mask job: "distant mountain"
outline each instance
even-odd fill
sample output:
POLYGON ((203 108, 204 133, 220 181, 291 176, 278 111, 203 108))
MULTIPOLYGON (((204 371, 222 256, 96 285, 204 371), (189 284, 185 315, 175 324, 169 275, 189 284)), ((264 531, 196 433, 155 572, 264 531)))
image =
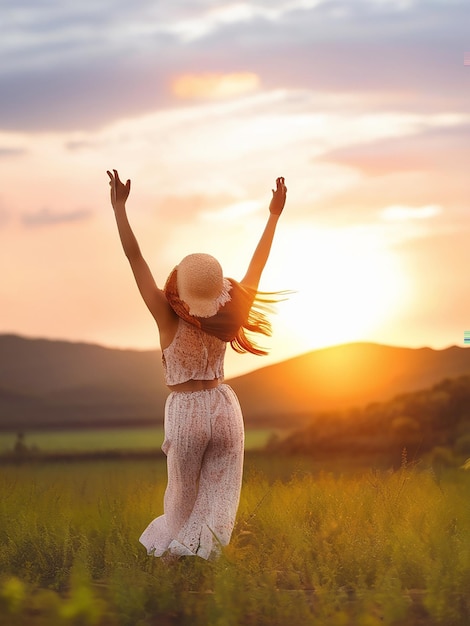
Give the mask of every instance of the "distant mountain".
POLYGON ((247 415, 255 415, 258 422, 283 424, 279 418, 306 417, 318 412, 365 405, 371 402, 389 400, 397 394, 426 388, 444 379, 470 373, 470 349, 454 346, 439 351, 428 348, 413 349, 387 346, 370 343, 352 343, 318 350, 258 370, 248 375, 233 379, 231 383, 238 395, 247 415))
MULTIPOLYGON (((0 429, 26 429, 48 427, 102 426, 106 425, 162 423, 164 406, 168 391, 164 384, 159 351, 119 350, 88 344, 25 338, 13 335, 0 335, 0 429)), ((426 388, 444 379, 470 373, 470 349, 454 347, 443 350, 398 348, 368 343, 355 343, 313 351, 228 381, 239 396, 248 428, 259 426, 293 427, 309 421, 313 415, 323 411, 364 405, 371 402, 387 400, 400 393, 426 388)))
POLYGON ((67 427, 85 425, 89 426, 127 422, 138 424, 160 421, 167 392, 161 369, 159 351, 117 350, 89 344, 24 338, 13 335, 0 335, 0 428, 22 428, 58 426, 67 427))

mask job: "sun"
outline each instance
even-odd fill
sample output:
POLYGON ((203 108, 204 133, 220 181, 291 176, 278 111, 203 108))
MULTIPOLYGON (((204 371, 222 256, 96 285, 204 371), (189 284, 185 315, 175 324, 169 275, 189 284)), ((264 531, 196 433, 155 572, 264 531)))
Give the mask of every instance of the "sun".
POLYGON ((384 335, 383 340, 386 344, 386 327, 402 309, 407 299, 408 287, 407 277, 398 256, 380 243, 373 233, 357 231, 353 229, 331 229, 313 230, 311 226, 299 230, 284 239, 282 251, 275 254, 282 259, 282 264, 276 263, 269 282, 296 291, 279 308, 277 324, 301 352, 353 341, 371 341, 373 335, 376 340, 382 328, 384 335))

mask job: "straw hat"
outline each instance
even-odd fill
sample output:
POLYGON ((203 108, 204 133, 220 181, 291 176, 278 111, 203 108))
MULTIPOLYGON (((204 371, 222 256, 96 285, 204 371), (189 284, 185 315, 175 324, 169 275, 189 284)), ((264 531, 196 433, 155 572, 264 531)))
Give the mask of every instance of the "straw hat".
POLYGON ((222 267, 213 256, 203 253, 196 253, 186 256, 177 267, 177 275, 176 279, 179 298, 187 305, 189 314, 196 317, 206 318, 215 315, 223 305, 230 300, 231 283, 223 275, 222 267))

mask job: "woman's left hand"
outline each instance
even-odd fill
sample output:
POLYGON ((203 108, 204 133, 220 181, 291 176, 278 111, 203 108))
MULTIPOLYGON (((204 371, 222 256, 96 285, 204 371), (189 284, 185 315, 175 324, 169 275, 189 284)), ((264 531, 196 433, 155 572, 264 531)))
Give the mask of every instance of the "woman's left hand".
POLYGON ((287 189, 285 185, 285 181, 284 177, 280 177, 276 179, 276 190, 272 190, 273 196, 269 208, 270 213, 276 215, 280 215, 282 212, 286 201, 286 197, 287 189))
POLYGON ((129 195, 131 183, 129 178, 124 185, 120 179, 117 170, 113 170, 113 175, 109 170, 107 173, 110 179, 110 185, 111 189, 110 193, 111 197, 111 203, 114 209, 116 209, 117 205, 124 205, 129 195))

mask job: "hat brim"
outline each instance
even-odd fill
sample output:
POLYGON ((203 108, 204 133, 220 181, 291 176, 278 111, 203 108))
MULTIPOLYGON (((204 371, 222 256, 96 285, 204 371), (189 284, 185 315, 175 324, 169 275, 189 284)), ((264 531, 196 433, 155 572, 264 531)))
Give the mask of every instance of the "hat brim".
POLYGON ((195 317, 206 318, 214 316, 225 304, 231 300, 230 291, 232 287, 230 281, 224 277, 222 290, 218 297, 215 299, 210 300, 186 296, 183 294, 179 294, 180 298, 187 305, 189 314, 195 317))

